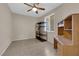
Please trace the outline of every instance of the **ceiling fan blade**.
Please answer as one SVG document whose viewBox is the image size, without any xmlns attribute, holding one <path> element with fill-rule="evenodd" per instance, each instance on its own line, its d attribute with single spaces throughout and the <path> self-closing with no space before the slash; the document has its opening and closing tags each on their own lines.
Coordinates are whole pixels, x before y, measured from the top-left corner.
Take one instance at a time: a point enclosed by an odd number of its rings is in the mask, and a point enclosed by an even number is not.
<svg viewBox="0 0 79 59">
<path fill-rule="evenodd" d="M 36 12 L 37 15 L 38 13 L 38 11 L 34 11 Z"/>
<path fill-rule="evenodd" d="M 33 7 L 32 5 L 25 3 L 24 4 L 28 6 Z"/>
<path fill-rule="evenodd" d="M 39 5 L 39 3 L 34 3 L 35 5 Z"/>
<path fill-rule="evenodd" d="M 29 10 L 26 11 L 28 12 L 32 10 L 33 9 L 29 9 Z"/>
<path fill-rule="evenodd" d="M 32 4 L 39 5 L 39 3 L 38 3 L 34 3 Z"/>
<path fill-rule="evenodd" d="M 36 5 L 39 5 L 39 3 L 36 3 Z"/>
<path fill-rule="evenodd" d="M 36 8 L 41 10 L 45 10 L 45 8 L 36 7 Z"/>
<path fill-rule="evenodd" d="M 33 7 L 36 7 L 36 4 L 34 2 Z"/>
</svg>

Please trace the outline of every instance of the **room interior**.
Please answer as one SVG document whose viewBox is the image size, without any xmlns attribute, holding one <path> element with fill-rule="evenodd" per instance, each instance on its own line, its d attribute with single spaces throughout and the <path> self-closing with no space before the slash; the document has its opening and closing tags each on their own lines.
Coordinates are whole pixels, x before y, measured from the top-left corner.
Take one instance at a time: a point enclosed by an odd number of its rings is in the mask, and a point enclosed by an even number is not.
<svg viewBox="0 0 79 59">
<path fill-rule="evenodd" d="M 31 3 L 0 3 L 0 56 L 78 56 L 79 54 L 79 35 L 78 37 L 79 32 L 78 28 L 79 24 L 79 4 L 77 3 L 35 3 L 37 4 Z M 34 7 L 36 8 L 38 9 L 34 9 Z"/>
</svg>

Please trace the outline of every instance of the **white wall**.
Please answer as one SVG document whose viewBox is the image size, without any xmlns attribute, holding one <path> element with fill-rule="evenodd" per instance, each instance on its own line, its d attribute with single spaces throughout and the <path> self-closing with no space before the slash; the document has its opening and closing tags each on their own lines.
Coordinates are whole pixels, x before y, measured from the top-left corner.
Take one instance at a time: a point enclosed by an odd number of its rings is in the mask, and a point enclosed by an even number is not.
<svg viewBox="0 0 79 59">
<path fill-rule="evenodd" d="M 12 39 L 11 33 L 12 35 L 12 26 L 11 28 L 12 23 L 11 14 L 9 9 L 8 8 L 7 4 L 0 4 L 0 55 L 1 55 L 11 42 L 11 37 Z"/>
<path fill-rule="evenodd" d="M 28 39 L 35 38 L 35 25 L 38 19 L 33 17 L 26 16 L 22 15 L 14 14 L 12 15 L 13 19 L 13 41 L 16 40 L 21 40 Z"/>
<path fill-rule="evenodd" d="M 47 32 L 47 36 L 49 37 L 47 37 L 49 42 L 53 44 L 54 44 L 54 39 L 53 41 L 54 37 L 54 32 L 52 30 L 51 32 Z"/>
</svg>

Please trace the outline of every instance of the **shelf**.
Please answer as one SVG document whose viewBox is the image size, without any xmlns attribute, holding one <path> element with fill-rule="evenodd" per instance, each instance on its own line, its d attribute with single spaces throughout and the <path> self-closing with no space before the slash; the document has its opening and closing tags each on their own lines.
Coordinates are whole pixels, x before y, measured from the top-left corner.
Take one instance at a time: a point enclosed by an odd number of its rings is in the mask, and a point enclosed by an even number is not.
<svg viewBox="0 0 79 59">
<path fill-rule="evenodd" d="M 47 37 L 47 31 L 46 33 L 45 28 L 47 28 L 47 25 L 44 25 L 48 22 L 40 22 L 36 23 L 36 38 L 38 38 L 40 40 L 45 40 Z"/>
<path fill-rule="evenodd" d="M 65 29 L 63 30 L 72 31 L 72 29 L 71 29 Z"/>
<path fill-rule="evenodd" d="M 70 16 L 64 20 L 64 28 L 67 29 L 72 29 L 72 16 Z"/>
<path fill-rule="evenodd" d="M 43 24 L 48 22 L 38 22 L 40 23 L 36 23 L 39 24 Z"/>
<path fill-rule="evenodd" d="M 64 33 L 63 34 L 64 30 L 64 27 L 58 27 L 58 35 L 63 35 Z"/>
<path fill-rule="evenodd" d="M 46 26 L 39 26 L 42 27 L 48 27 Z"/>
<path fill-rule="evenodd" d="M 46 36 L 47 34 L 40 33 L 36 33 L 36 35 L 42 36 Z"/>
<path fill-rule="evenodd" d="M 70 45 L 68 46 L 72 45 L 72 40 L 70 39 L 65 38 L 62 36 L 57 36 L 55 37 L 58 42 L 63 45 Z"/>
<path fill-rule="evenodd" d="M 72 31 L 71 30 L 68 30 L 64 31 L 64 37 L 68 39 L 71 39 L 72 41 Z"/>
<path fill-rule="evenodd" d="M 58 25 L 58 27 L 64 27 L 64 24 L 60 24 L 62 25 Z"/>
<path fill-rule="evenodd" d="M 45 34 L 38 34 L 41 36 L 48 36 Z"/>
</svg>

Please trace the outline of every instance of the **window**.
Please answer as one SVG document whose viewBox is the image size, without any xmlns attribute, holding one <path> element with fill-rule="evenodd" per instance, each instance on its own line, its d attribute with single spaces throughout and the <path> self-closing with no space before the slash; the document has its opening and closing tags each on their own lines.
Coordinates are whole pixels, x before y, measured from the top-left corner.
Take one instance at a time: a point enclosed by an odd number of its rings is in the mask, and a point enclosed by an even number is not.
<svg viewBox="0 0 79 59">
<path fill-rule="evenodd" d="M 54 15 L 51 15 L 50 18 L 50 31 L 54 31 Z"/>
<path fill-rule="evenodd" d="M 48 19 L 48 17 L 45 17 L 44 22 L 46 22 L 45 26 L 46 24 L 46 26 L 45 30 L 48 31 L 49 31 Z"/>
<path fill-rule="evenodd" d="M 51 15 L 50 15 L 46 17 L 45 16 L 44 22 L 47 22 L 46 27 L 47 25 L 47 29 L 45 30 L 50 31 L 54 31 L 54 14 L 53 14 Z"/>
</svg>

